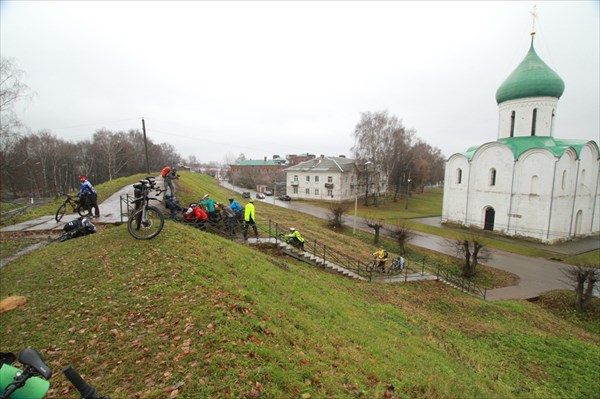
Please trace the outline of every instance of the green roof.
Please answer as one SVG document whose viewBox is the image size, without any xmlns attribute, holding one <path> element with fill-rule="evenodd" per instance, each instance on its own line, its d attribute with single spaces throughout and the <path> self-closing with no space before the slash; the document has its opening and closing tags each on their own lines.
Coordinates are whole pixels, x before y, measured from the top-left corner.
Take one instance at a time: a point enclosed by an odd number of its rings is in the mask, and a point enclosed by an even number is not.
<svg viewBox="0 0 600 399">
<path fill-rule="evenodd" d="M 565 87 L 564 82 L 557 73 L 544 63 L 534 50 L 532 38 L 531 46 L 526 56 L 523 60 L 501 85 L 496 92 L 496 100 L 498 104 L 510 100 L 531 97 L 549 97 L 560 98 L 564 91 Z"/>
<path fill-rule="evenodd" d="M 510 148 L 514 155 L 514 159 L 518 159 L 522 154 L 531 149 L 545 149 L 549 151 L 557 157 L 561 157 L 569 147 L 575 150 L 577 157 L 580 157 L 581 150 L 584 145 L 590 142 L 589 140 L 563 139 L 559 139 L 549 136 L 528 136 L 526 137 L 522 137 L 502 138 L 497 140 L 497 142 L 505 145 Z M 471 160 L 474 154 L 480 146 L 472 146 L 463 154 L 467 159 Z"/>
<path fill-rule="evenodd" d="M 233 166 L 281 166 L 282 164 L 281 162 L 277 162 L 273 160 L 265 160 L 267 161 L 260 159 L 262 160 L 245 160 L 238 162 L 234 163 Z"/>
</svg>

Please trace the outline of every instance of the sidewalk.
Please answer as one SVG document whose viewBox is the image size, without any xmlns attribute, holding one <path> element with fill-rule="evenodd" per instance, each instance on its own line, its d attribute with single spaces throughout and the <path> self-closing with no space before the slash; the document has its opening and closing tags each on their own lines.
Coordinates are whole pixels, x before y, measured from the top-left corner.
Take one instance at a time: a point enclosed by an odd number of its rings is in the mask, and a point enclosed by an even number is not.
<svg viewBox="0 0 600 399">
<path fill-rule="evenodd" d="M 127 194 L 131 200 L 134 194 L 133 184 L 124 187 L 99 204 L 100 213 L 100 217 L 92 219 L 93 224 L 111 224 L 125 222 L 127 221 L 127 204 L 121 201 L 121 197 L 126 198 Z M 78 218 L 78 214 L 69 213 L 64 215 L 60 222 L 56 222 L 54 216 L 45 216 L 14 225 L 1 228 L 0 232 L 29 231 L 62 231 L 65 224 Z M 164 185 L 162 177 L 160 175 L 156 177 L 157 186 L 162 188 Z"/>
</svg>

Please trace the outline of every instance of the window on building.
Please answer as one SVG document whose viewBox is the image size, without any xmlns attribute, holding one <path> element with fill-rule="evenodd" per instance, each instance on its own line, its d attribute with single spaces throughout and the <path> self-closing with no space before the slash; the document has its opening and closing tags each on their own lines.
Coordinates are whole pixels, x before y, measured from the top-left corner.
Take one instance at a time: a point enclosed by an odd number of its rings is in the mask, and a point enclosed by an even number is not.
<svg viewBox="0 0 600 399">
<path fill-rule="evenodd" d="M 310 189 L 308 188 L 306 188 L 305 192 L 306 194 L 310 194 Z"/>
<path fill-rule="evenodd" d="M 495 186 L 496 182 L 496 169 L 492 168 L 491 170 L 490 168 L 490 186 Z"/>
<path fill-rule="evenodd" d="M 456 172 L 456 184 L 461 184 L 462 180 L 462 169 L 458 168 Z"/>
<path fill-rule="evenodd" d="M 296 182 L 298 182 L 298 175 L 294 175 L 293 177 L 293 181 Z"/>
<path fill-rule="evenodd" d="M 319 195 L 319 189 L 315 189 L 314 191 L 314 195 L 317 196 Z"/>
<path fill-rule="evenodd" d="M 293 194 L 298 194 L 298 188 L 299 187 L 295 186 L 293 188 Z"/>
<path fill-rule="evenodd" d="M 513 111 L 511 113 L 511 118 L 510 133 L 510 137 L 514 137 L 514 131 L 515 125 L 516 113 L 517 112 Z"/>
<path fill-rule="evenodd" d="M 314 179 L 314 180 L 317 184 L 319 181 L 319 176 L 315 176 Z"/>
<path fill-rule="evenodd" d="M 539 187 L 539 178 L 537 175 L 533 175 L 531 179 L 531 183 L 530 194 L 537 195 L 538 193 Z"/>
<path fill-rule="evenodd" d="M 583 188 L 585 187 L 586 179 L 586 170 L 584 169 L 583 168 L 580 174 L 580 180 L 579 178 L 580 188 L 584 189 Z"/>
<path fill-rule="evenodd" d="M 333 177 L 332 176 L 328 176 L 327 180 L 328 178 L 328 183 L 332 183 L 333 181 Z"/>
<path fill-rule="evenodd" d="M 327 194 L 329 197 L 333 197 L 333 191 L 330 189 L 327 190 Z"/>
<path fill-rule="evenodd" d="M 306 182 L 310 182 L 310 176 L 307 175 L 306 178 Z"/>
<path fill-rule="evenodd" d="M 550 134 L 552 137 L 554 129 L 555 113 L 555 109 L 553 109 L 552 112 L 551 117 L 550 130 Z"/>
<path fill-rule="evenodd" d="M 532 121 L 531 132 L 531 136 L 535 136 L 536 130 L 537 112 L 537 108 L 534 108 L 533 110 Z"/>
</svg>

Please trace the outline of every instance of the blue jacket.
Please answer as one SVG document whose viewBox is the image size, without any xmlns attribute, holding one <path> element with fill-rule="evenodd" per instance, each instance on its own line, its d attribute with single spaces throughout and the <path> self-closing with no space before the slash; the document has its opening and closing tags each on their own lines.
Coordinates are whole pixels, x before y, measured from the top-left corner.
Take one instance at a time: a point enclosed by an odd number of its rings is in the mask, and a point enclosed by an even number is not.
<svg viewBox="0 0 600 399">
<path fill-rule="evenodd" d="M 96 194 L 96 192 L 91 183 L 87 180 L 85 180 L 80 189 L 77 195 L 79 197 L 83 195 L 90 194 Z"/>
<path fill-rule="evenodd" d="M 240 212 L 244 211 L 244 208 L 235 200 L 231 202 L 229 206 L 234 212 Z"/>
</svg>

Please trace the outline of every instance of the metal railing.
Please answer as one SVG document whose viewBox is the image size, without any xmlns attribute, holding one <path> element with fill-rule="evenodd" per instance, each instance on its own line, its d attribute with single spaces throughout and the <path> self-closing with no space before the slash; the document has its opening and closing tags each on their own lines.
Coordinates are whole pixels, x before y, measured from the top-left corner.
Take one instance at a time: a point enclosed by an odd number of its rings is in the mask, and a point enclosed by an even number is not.
<svg viewBox="0 0 600 399">
<path fill-rule="evenodd" d="M 487 292 L 487 288 L 478 286 L 473 283 L 462 276 L 458 276 L 442 268 L 438 265 L 436 272 L 436 276 L 437 280 L 442 280 L 448 283 L 452 286 L 466 293 L 481 297 L 485 300 Z"/>
</svg>

